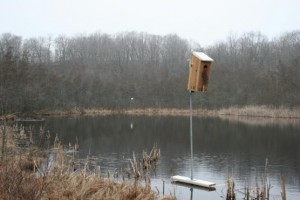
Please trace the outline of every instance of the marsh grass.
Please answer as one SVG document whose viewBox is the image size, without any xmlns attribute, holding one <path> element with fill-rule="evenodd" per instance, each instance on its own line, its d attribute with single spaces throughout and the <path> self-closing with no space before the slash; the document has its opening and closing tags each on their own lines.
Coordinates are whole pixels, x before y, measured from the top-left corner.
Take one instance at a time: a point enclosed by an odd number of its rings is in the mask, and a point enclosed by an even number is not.
<svg viewBox="0 0 300 200">
<path fill-rule="evenodd" d="M 134 174 L 135 179 L 139 179 L 141 176 L 140 168 L 136 158 L 135 153 L 133 153 L 133 157 L 134 158 L 130 159 L 131 168 Z"/>
<path fill-rule="evenodd" d="M 0 161 L 0 189 L 1 199 L 13 200 L 16 199 L 80 199 L 118 199 L 122 200 L 139 199 L 160 199 L 158 193 L 151 190 L 150 180 L 149 176 L 145 176 L 145 181 L 136 179 L 128 179 L 121 182 L 111 178 L 105 178 L 100 176 L 100 166 L 92 170 L 89 168 L 92 158 L 88 156 L 83 167 L 74 170 L 74 166 L 77 161 L 75 156 L 66 156 L 66 152 L 58 137 L 55 138 L 53 146 L 49 149 L 43 149 L 32 146 L 19 148 L 13 143 L 12 135 L 17 134 L 10 128 L 8 132 L 11 136 L 9 140 L 10 152 L 4 159 Z M 153 159 L 157 159 L 157 150 L 152 150 L 150 154 Z M 161 198 L 166 200 L 177 199 L 171 196 Z M 138 160 L 133 158 L 134 166 L 138 166 Z M 29 135 L 27 132 L 22 134 Z M 49 159 L 50 154 L 53 158 Z"/>
<path fill-rule="evenodd" d="M 68 171 L 63 170 L 57 167 L 52 171 L 43 176 L 36 175 L 32 172 L 21 169 L 19 161 L 5 160 L 11 166 L 9 167 L 2 161 L 0 165 L 0 179 L 1 181 L 0 186 L 1 198 L 6 199 L 126 199 L 156 199 L 157 195 L 152 191 L 149 185 L 143 186 L 138 183 L 134 184 L 127 182 L 121 183 L 117 183 L 110 179 L 98 178 L 94 176 L 85 174 L 83 172 L 77 173 L 71 173 Z"/>
<path fill-rule="evenodd" d="M 154 108 L 132 109 L 101 109 L 93 108 L 95 109 L 89 108 L 90 109 L 79 108 L 75 107 L 75 108 L 68 110 L 42 110 L 33 112 L 32 115 L 43 116 L 80 116 L 84 115 L 91 116 L 96 116 L 117 115 L 134 115 L 155 116 L 188 116 L 191 114 L 190 113 L 189 109 L 185 109 L 165 108 Z M 216 115 L 216 111 L 212 110 L 202 109 L 194 109 L 193 111 L 193 115 L 197 116 L 206 115 Z"/>
<path fill-rule="evenodd" d="M 131 170 L 135 179 L 137 180 L 141 178 L 144 178 L 146 182 L 149 182 L 150 184 L 150 179 L 148 175 L 148 172 L 151 170 L 155 171 L 160 158 L 160 150 L 157 145 L 158 144 L 154 144 L 149 154 L 148 154 L 146 150 L 144 150 L 141 156 L 141 158 L 137 159 L 135 153 L 133 153 L 132 159 L 129 159 L 130 161 Z"/>
<path fill-rule="evenodd" d="M 154 145 L 151 150 L 149 154 L 144 149 L 142 156 L 142 161 L 143 169 L 146 170 L 153 168 L 155 169 L 157 164 L 158 164 L 158 162 L 160 158 L 160 150 L 157 145 L 158 144 L 154 144 Z"/>
<path fill-rule="evenodd" d="M 218 110 L 217 113 L 219 115 L 225 115 L 240 116 L 259 117 L 280 118 L 300 118 L 300 109 L 299 107 L 291 109 L 292 108 L 280 107 L 276 108 L 276 107 L 261 105 L 263 106 L 259 106 L 249 105 L 251 106 L 237 107 L 231 107 Z"/>
<path fill-rule="evenodd" d="M 234 200 L 236 199 L 235 188 L 235 183 L 233 179 L 231 178 L 233 177 L 228 177 L 226 182 L 227 188 L 226 200 Z"/>
<path fill-rule="evenodd" d="M 283 174 L 281 173 L 280 172 L 280 177 L 281 191 L 281 196 L 282 200 L 286 200 L 287 199 L 286 196 L 285 182 L 285 178 Z"/>
<path fill-rule="evenodd" d="M 84 115 L 93 116 L 119 115 L 133 115 L 156 116 L 189 116 L 190 112 L 189 109 L 163 108 L 152 108 L 130 109 L 106 109 L 90 108 L 86 109 L 84 108 L 77 107 L 67 110 L 44 110 L 36 111 L 30 114 L 37 116 L 80 116 Z M 237 107 L 239 106 L 234 106 L 226 108 L 208 110 L 210 109 L 200 109 L 194 108 L 193 113 L 194 116 L 211 116 L 215 117 L 230 116 L 244 116 L 253 117 L 276 118 L 281 118 L 300 119 L 300 107 L 291 108 L 283 107 L 277 107 L 262 105 L 259 106 L 255 105 L 248 105 L 250 106 Z"/>
<path fill-rule="evenodd" d="M 262 175 L 261 173 L 261 183 L 259 183 L 257 175 L 255 178 L 255 186 L 253 187 L 249 186 L 249 185 L 246 180 L 245 182 L 244 189 L 244 192 L 239 192 L 244 194 L 244 198 L 242 199 L 249 200 L 269 200 L 270 198 L 270 194 L 271 184 L 269 178 L 269 172 L 268 165 L 269 167 L 268 159 L 266 159 L 265 164 L 264 171 Z M 234 200 L 235 198 L 235 184 L 233 179 L 231 178 L 227 178 L 227 191 L 226 200 Z M 282 200 L 286 200 L 285 185 L 284 178 L 282 174 L 280 174 L 281 186 L 281 192 Z"/>
</svg>

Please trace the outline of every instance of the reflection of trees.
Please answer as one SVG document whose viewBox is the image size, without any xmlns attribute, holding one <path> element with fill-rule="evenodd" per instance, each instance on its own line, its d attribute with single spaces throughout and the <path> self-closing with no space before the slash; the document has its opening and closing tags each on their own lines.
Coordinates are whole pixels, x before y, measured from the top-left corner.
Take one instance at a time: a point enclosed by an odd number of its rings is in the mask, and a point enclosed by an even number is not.
<svg viewBox="0 0 300 200">
<path fill-rule="evenodd" d="M 258 117 L 236 116 L 220 115 L 219 117 L 224 120 L 226 120 L 232 123 L 241 123 L 252 126 L 277 126 L 282 127 L 291 126 L 298 127 L 300 124 L 300 120 L 297 118 L 291 118 L 293 119 L 287 118 L 278 118 L 262 117 Z"/>
<path fill-rule="evenodd" d="M 287 180 L 294 180 L 292 176 L 296 175 L 300 178 L 299 171 L 296 170 L 300 168 L 300 147 L 298 144 L 300 140 L 299 130 L 299 126 L 274 124 L 263 126 L 250 126 L 243 123 L 236 122 L 232 123 L 228 121 L 216 118 L 195 118 L 194 119 L 194 149 L 195 165 L 209 166 L 212 171 L 219 172 L 223 174 L 227 174 L 228 170 L 232 168 L 239 174 L 243 176 L 254 174 L 253 167 L 263 167 L 267 157 L 270 164 L 270 168 L 281 166 Z M 58 133 L 60 138 L 65 144 L 78 138 L 81 151 L 88 153 L 90 149 L 92 154 L 109 155 L 113 153 L 132 156 L 132 152 L 139 153 L 146 149 L 149 151 L 156 142 L 161 151 L 163 162 L 167 166 L 182 165 L 184 162 L 188 170 L 190 155 L 189 122 L 189 117 L 170 117 L 107 116 L 105 117 L 89 117 L 70 119 L 53 118 L 48 121 L 48 127 Z M 133 131 L 129 126 L 131 117 L 135 124 Z M 275 175 L 280 171 L 269 171 Z"/>
</svg>

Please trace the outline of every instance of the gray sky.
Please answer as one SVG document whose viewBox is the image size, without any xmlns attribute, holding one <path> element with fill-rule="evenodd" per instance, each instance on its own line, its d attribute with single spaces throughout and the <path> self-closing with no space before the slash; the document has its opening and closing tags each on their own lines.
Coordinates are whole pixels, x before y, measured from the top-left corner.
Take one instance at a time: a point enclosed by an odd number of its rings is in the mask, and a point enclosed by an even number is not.
<svg viewBox="0 0 300 200">
<path fill-rule="evenodd" d="M 247 32 L 254 31 L 258 31 L 270 38 L 276 37 L 285 32 L 295 30 L 300 30 L 300 0 L 185 0 L 150 0 L 146 1 L 142 0 L 0 0 L 0 34 L 7 32 L 21 36 L 24 38 L 44 36 L 55 36 L 60 35 L 73 36 L 79 34 L 87 34 L 99 32 L 112 34 L 125 31 L 134 31 L 162 35 L 174 33 L 185 39 L 194 41 L 199 43 L 203 46 L 212 45 L 216 42 L 225 40 L 230 33 L 239 36 Z"/>
</svg>

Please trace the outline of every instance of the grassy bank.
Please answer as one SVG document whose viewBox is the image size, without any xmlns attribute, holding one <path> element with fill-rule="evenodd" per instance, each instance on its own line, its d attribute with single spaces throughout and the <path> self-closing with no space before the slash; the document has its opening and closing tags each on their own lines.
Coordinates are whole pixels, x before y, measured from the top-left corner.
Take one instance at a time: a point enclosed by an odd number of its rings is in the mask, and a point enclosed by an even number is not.
<svg viewBox="0 0 300 200">
<path fill-rule="evenodd" d="M 7 132 L 7 148 L 0 161 L 0 193 L 1 199 L 55 199 L 118 199 L 122 200 L 131 199 L 175 199 L 175 197 L 168 196 L 163 198 L 159 196 L 157 192 L 151 190 L 150 179 L 144 182 L 136 179 L 128 179 L 121 181 L 117 181 L 113 178 L 104 178 L 95 170 L 89 170 L 88 160 L 84 167 L 79 169 L 74 170 L 74 157 L 67 156 L 58 139 L 55 139 L 54 146 L 49 149 L 43 149 L 35 147 L 31 145 L 25 148 L 16 146 L 15 139 L 20 140 L 20 131 L 14 130 L 8 127 Z M 26 139 L 26 133 L 22 132 L 24 141 Z M 0 133 L 0 142 L 2 142 L 2 130 Z M 49 159 L 50 155 L 52 155 L 52 159 Z"/>
<path fill-rule="evenodd" d="M 32 113 L 33 115 L 44 116 L 68 116 L 91 115 L 115 115 L 119 114 L 132 115 L 142 115 L 153 116 L 157 115 L 162 116 L 190 116 L 190 109 L 180 109 L 162 108 L 160 109 L 156 108 L 134 109 L 90 109 L 78 108 L 74 108 L 69 110 L 45 110 L 37 111 Z M 293 109 L 284 107 L 280 107 L 278 108 L 270 106 L 246 106 L 242 107 L 232 107 L 215 110 L 201 109 L 193 108 L 193 115 L 196 116 L 242 116 L 257 117 L 280 118 L 300 118 L 300 107 L 294 108 Z"/>
<path fill-rule="evenodd" d="M 77 107 L 72 109 L 66 110 L 47 110 L 35 111 L 31 113 L 29 113 L 29 115 L 45 117 L 50 116 L 78 116 L 82 115 L 91 116 L 96 115 L 100 116 L 111 115 L 136 115 L 157 116 L 155 115 L 164 116 L 189 116 L 191 112 L 187 109 L 177 109 L 163 108 L 159 109 L 155 108 L 133 109 L 100 109 L 94 108 L 96 109 L 91 109 L 77 108 Z M 216 115 L 216 112 L 212 110 L 202 109 L 196 109 L 194 110 L 193 111 L 193 115 Z"/>
<path fill-rule="evenodd" d="M 300 118 L 300 107 L 294 108 L 293 109 L 284 107 L 280 107 L 278 108 L 270 106 L 245 106 L 243 107 L 232 107 L 221 109 L 217 111 L 218 115 L 229 115 L 240 116 L 259 117 L 279 118 Z"/>
</svg>

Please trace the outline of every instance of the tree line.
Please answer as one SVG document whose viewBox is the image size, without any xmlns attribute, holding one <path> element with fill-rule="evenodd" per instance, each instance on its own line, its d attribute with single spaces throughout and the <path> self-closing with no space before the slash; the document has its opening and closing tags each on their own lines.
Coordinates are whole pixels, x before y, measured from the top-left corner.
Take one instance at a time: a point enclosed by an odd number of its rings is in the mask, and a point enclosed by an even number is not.
<svg viewBox="0 0 300 200">
<path fill-rule="evenodd" d="M 238 37 L 231 34 L 226 40 L 205 48 L 173 34 L 163 36 L 144 33 L 126 32 L 111 35 L 103 33 L 98 33 L 68 37 L 62 35 L 54 38 L 44 37 L 24 39 L 20 36 L 9 33 L 5 33 L 0 36 L 0 107 L 7 112 L 27 112 L 44 109 L 67 109 L 75 107 L 94 108 L 111 108 L 115 109 L 152 107 L 157 108 L 187 108 L 189 100 L 187 88 L 188 74 L 188 59 L 193 51 L 204 51 L 214 59 L 208 92 L 194 95 L 194 103 L 199 107 L 217 108 L 235 105 L 261 105 L 286 106 L 292 107 L 300 105 L 300 31 L 294 31 L 283 34 L 279 37 L 270 39 L 260 33 L 247 33 Z"/>
</svg>

